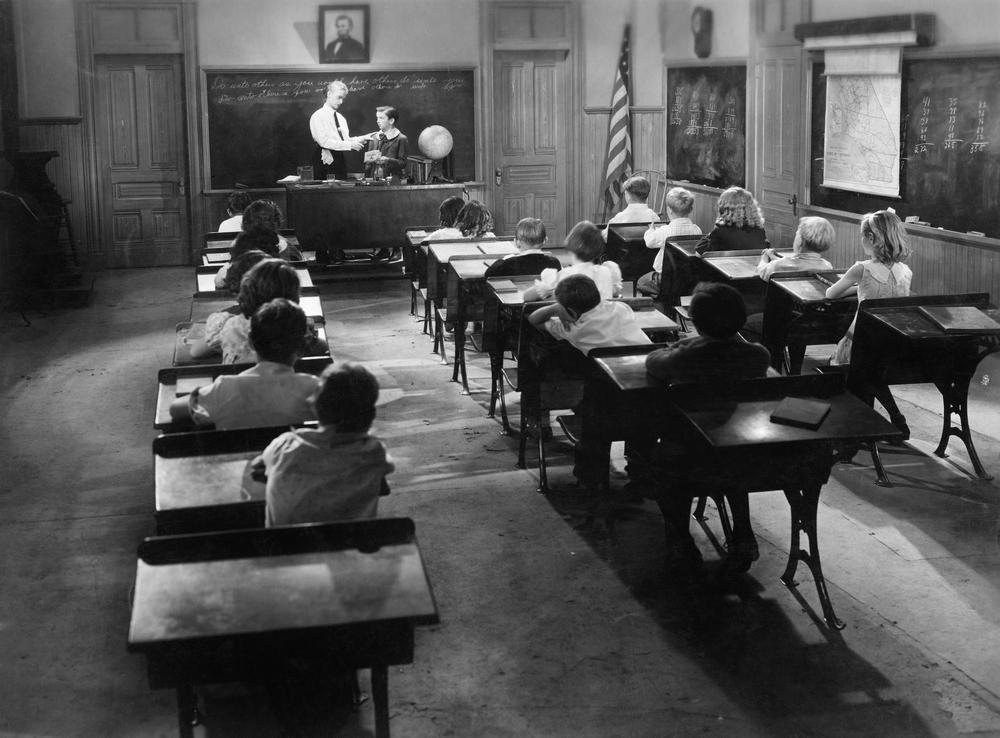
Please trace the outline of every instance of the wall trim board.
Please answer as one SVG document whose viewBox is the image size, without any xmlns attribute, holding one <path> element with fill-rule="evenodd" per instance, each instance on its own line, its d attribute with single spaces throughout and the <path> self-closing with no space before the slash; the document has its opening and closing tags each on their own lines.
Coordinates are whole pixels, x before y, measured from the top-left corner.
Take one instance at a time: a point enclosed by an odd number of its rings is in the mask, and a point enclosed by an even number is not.
<svg viewBox="0 0 1000 738">
<path fill-rule="evenodd" d="M 69 116 L 65 117 L 51 117 L 19 118 L 17 122 L 19 126 L 54 125 L 77 125 L 82 123 L 83 118 L 79 116 Z"/>
</svg>

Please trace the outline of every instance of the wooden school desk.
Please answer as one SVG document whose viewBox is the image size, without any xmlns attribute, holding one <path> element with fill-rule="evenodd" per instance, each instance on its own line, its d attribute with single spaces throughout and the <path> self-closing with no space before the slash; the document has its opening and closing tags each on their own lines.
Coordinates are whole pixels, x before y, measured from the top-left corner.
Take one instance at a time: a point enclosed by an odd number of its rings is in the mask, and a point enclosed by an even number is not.
<svg viewBox="0 0 1000 738">
<path fill-rule="evenodd" d="M 460 374 L 464 393 L 469 394 L 466 372 L 465 353 L 465 330 L 469 322 L 484 321 L 484 313 L 488 295 L 488 291 L 485 285 L 485 271 L 496 261 L 498 257 L 488 257 L 481 259 L 452 258 L 448 264 L 445 294 L 445 322 L 455 326 L 455 352 L 452 380 L 457 382 Z M 543 249 L 545 253 L 558 259 L 562 267 L 568 266 L 572 261 L 572 254 L 563 247 Z M 482 350 L 489 351 L 488 342 L 492 342 L 492 337 L 487 337 L 484 325 Z M 534 281 L 539 275 L 527 275 Z"/>
<path fill-rule="evenodd" d="M 826 288 L 835 283 L 843 276 L 845 270 L 813 273 L 803 272 L 774 273 L 766 285 L 762 332 L 762 343 L 771 352 L 771 366 L 777 370 L 785 369 L 787 374 L 800 374 L 806 345 L 837 343 L 846 331 L 857 308 L 857 296 L 849 296 L 831 300 L 825 297 Z M 788 362 L 785 367 L 786 347 Z"/>
<path fill-rule="evenodd" d="M 427 278 L 428 298 L 435 307 L 439 307 L 445 295 L 447 275 L 446 268 L 451 258 L 458 256 L 475 257 L 500 256 L 517 251 L 512 239 L 463 239 L 461 240 L 446 240 L 422 243 L 420 247 L 427 253 Z"/>
<path fill-rule="evenodd" d="M 200 265 L 196 267 L 196 284 L 198 293 L 217 291 L 215 285 L 215 276 L 221 267 L 212 263 L 211 265 Z M 305 261 L 288 262 L 288 264 L 294 268 L 299 278 L 301 287 L 313 287 L 314 283 L 306 265 Z"/>
<path fill-rule="evenodd" d="M 848 382 L 853 391 L 871 405 L 873 401 L 873 388 L 876 383 L 895 384 L 933 382 L 943 397 L 943 424 L 941 437 L 934 454 L 945 458 L 949 438 L 954 435 L 964 442 L 977 477 L 987 480 L 992 478 L 985 470 L 974 447 L 968 419 L 968 387 L 979 361 L 1000 346 L 1000 331 L 946 332 L 920 311 L 921 307 L 944 306 L 974 306 L 1000 323 L 1000 311 L 992 306 L 986 293 L 935 295 L 865 300 L 860 304 L 854 336 Z M 952 425 L 952 415 L 957 415 L 959 426 Z"/>
<path fill-rule="evenodd" d="M 195 685 L 221 682 L 281 680 L 286 670 L 282 666 L 292 660 L 318 677 L 347 669 L 371 668 L 376 737 L 389 737 L 388 666 L 413 663 L 415 626 L 439 623 L 437 608 L 415 536 L 413 521 L 406 518 L 386 518 L 349 522 L 314 524 L 146 539 L 139 547 L 132 609 L 127 643 L 129 652 L 145 654 L 150 689 L 176 689 L 179 735 L 190 738 L 196 710 Z"/>
<path fill-rule="evenodd" d="M 206 320 L 211 313 L 224 310 L 236 304 L 236 298 L 228 293 L 214 291 L 208 292 L 198 292 L 193 295 L 189 317 L 190 322 L 198 322 Z M 300 292 L 299 304 L 303 309 L 307 317 L 317 323 L 324 323 L 325 319 L 320 295 L 317 287 L 303 287 Z"/>
<path fill-rule="evenodd" d="M 194 429 L 194 424 L 175 421 L 170 418 L 169 408 L 174 399 L 189 393 L 192 388 L 209 384 L 219 375 L 238 374 L 255 365 L 250 363 L 230 364 L 213 363 L 200 365 L 163 368 L 158 371 L 158 391 L 154 422 L 154 428 L 166 432 L 175 432 Z M 306 357 L 298 360 L 294 365 L 295 371 L 318 375 L 333 361 L 328 354 L 320 357 Z"/>
<path fill-rule="evenodd" d="M 645 245 L 645 234 L 651 225 L 647 223 L 613 223 L 608 225 L 604 259 L 617 263 L 621 270 L 623 282 L 634 282 L 651 270 L 658 250 L 649 248 Z M 657 221 L 655 227 L 666 226 L 665 222 Z"/>
<path fill-rule="evenodd" d="M 763 311 L 765 282 L 758 276 L 756 268 L 761 256 L 760 250 L 708 251 L 701 256 L 703 278 L 714 281 L 726 281 L 742 294 L 746 303 L 747 315 Z"/>
<path fill-rule="evenodd" d="M 795 586 L 794 577 L 799 560 L 805 562 L 813 575 L 826 624 L 840 630 L 845 624 L 835 615 L 822 571 L 817 532 L 818 498 L 834 464 L 842 458 L 849 458 L 860 443 L 900 438 L 900 431 L 845 389 L 841 376 L 831 375 L 776 377 L 730 383 L 678 384 L 668 387 L 645 372 L 645 352 L 640 356 L 612 356 L 594 359 L 596 364 L 626 401 L 648 406 L 659 404 L 667 412 L 680 413 L 698 435 L 704 460 L 678 472 L 665 481 L 664 493 L 680 488 L 689 489 L 692 496 L 717 496 L 731 490 L 760 491 L 782 489 L 791 509 L 792 529 L 788 560 L 781 580 L 789 587 Z M 818 429 L 813 430 L 771 422 L 770 415 L 781 400 L 788 396 L 820 398 L 831 405 L 830 411 Z M 809 550 L 804 552 L 799 544 L 802 532 L 807 536 Z"/>
<path fill-rule="evenodd" d="M 217 364 L 221 359 L 221 353 L 214 353 L 202 358 L 193 358 L 190 354 L 190 343 L 204 336 L 205 322 L 182 322 L 175 326 L 174 350 L 173 363 L 174 367 L 212 365 Z M 316 322 L 312 327 L 318 339 L 329 345 L 324 325 Z M 329 358 L 329 351 L 327 353 L 315 358 Z"/>
</svg>

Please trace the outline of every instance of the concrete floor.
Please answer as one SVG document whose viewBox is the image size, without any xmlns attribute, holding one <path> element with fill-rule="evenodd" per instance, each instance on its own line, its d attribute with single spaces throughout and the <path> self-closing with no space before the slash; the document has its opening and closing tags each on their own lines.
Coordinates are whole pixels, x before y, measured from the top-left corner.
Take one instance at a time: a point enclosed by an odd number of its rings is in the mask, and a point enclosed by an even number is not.
<svg viewBox="0 0 1000 738">
<path fill-rule="evenodd" d="M 566 445 L 552 442 L 552 496 L 535 494 L 536 473 L 515 468 L 516 438 L 500 437 L 498 421 L 487 418 L 488 361 L 471 360 L 472 396 L 462 396 L 409 314 L 406 284 L 385 281 L 322 285 L 328 331 L 336 358 L 365 361 L 379 375 L 383 397 L 376 426 L 399 467 L 380 512 L 413 517 L 440 610 L 441 625 L 418 630 L 415 664 L 390 671 L 391 726 L 395 736 L 927 736 L 1000 735 L 1000 558 L 997 483 L 971 480 L 958 447 L 947 461 L 924 455 L 939 433 L 939 401 L 933 389 L 905 387 L 899 393 L 915 437 L 910 447 L 885 453 L 895 488 L 876 488 L 868 457 L 837 467 L 821 498 L 819 532 L 832 600 L 847 629 L 831 632 L 816 619 L 816 592 L 806 570 L 796 591 L 779 583 L 788 537 L 788 510 L 781 492 L 755 494 L 750 501 L 763 555 L 748 575 L 733 582 L 677 582 L 665 574 L 661 518 L 653 503 L 622 505 L 609 531 L 586 527 L 586 501 L 572 488 Z M 175 734 L 173 693 L 148 690 L 143 659 L 124 650 L 136 545 L 152 531 L 152 428 L 156 369 L 170 364 L 174 323 L 187 318 L 191 269 L 103 272 L 89 308 L 29 314 L 30 328 L 13 312 L 0 313 L 2 412 L 0 439 L 0 736 L 167 736 Z M 278 735 L 265 698 L 250 689 L 206 690 L 205 736 Z M 996 405 L 979 393 L 973 419 L 979 451 L 990 472 L 1000 474 Z M 372 735 L 370 704 L 355 715 L 333 719 L 327 734 Z M 711 570 L 718 555 L 702 529 L 692 526 Z"/>
</svg>

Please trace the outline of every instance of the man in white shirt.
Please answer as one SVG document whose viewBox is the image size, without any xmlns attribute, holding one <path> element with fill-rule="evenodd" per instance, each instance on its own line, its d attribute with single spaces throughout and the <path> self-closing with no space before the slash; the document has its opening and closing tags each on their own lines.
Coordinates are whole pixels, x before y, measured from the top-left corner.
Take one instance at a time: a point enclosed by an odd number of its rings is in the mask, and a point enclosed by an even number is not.
<svg viewBox="0 0 1000 738">
<path fill-rule="evenodd" d="M 325 103 L 322 107 L 313 113 L 310 119 L 310 132 L 318 147 L 313 159 L 314 175 L 316 179 L 325 179 L 329 173 L 340 179 L 346 179 L 347 173 L 344 151 L 360 151 L 365 145 L 366 137 L 351 137 L 346 119 L 338 110 L 348 93 L 347 85 L 338 79 L 328 84 Z"/>
</svg>

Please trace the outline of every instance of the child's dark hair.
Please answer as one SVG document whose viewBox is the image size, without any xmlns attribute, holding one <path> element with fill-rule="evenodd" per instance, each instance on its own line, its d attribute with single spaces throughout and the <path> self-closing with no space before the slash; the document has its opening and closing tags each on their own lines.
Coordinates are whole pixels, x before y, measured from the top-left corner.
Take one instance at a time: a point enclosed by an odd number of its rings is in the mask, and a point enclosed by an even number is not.
<svg viewBox="0 0 1000 738">
<path fill-rule="evenodd" d="M 454 227 L 459 213 L 465 205 L 465 200 L 460 196 L 455 195 L 444 199 L 439 207 L 439 221 L 441 226 L 446 227 Z"/>
<path fill-rule="evenodd" d="M 270 200 L 259 199 L 250 203 L 243 212 L 242 229 L 246 233 L 258 227 L 276 231 L 280 228 L 283 221 L 283 215 L 277 204 Z"/>
<path fill-rule="evenodd" d="M 634 175 L 627 180 L 624 185 L 624 190 L 643 202 L 647 201 L 651 188 L 650 183 L 648 179 L 641 175 Z"/>
<path fill-rule="evenodd" d="M 241 254 L 233 258 L 226 273 L 224 281 L 226 290 L 235 295 L 238 295 L 243 277 L 251 268 L 261 261 L 270 257 L 264 251 L 254 249 Z"/>
<path fill-rule="evenodd" d="M 590 221 L 585 220 L 577 223 L 566 236 L 564 244 L 567 249 L 576 255 L 582 261 L 596 263 L 604 250 L 604 242 L 600 230 Z"/>
<path fill-rule="evenodd" d="M 269 258 L 254 265 L 242 278 L 238 295 L 238 303 L 243 316 L 252 317 L 262 305 L 276 298 L 284 298 L 298 303 L 300 292 L 300 283 L 296 270 L 281 259 Z"/>
<path fill-rule="evenodd" d="M 279 239 L 275 230 L 261 227 L 256 227 L 249 230 L 245 230 L 237 235 L 230 248 L 230 255 L 231 261 L 241 254 L 253 250 L 259 250 L 272 257 L 277 257 L 279 253 Z"/>
<path fill-rule="evenodd" d="M 728 284 L 703 282 L 695 287 L 689 308 L 692 321 L 700 334 L 712 338 L 721 339 L 733 337 L 743 326 L 747 318 L 745 302 L 740 292 Z"/>
<path fill-rule="evenodd" d="M 494 225 L 493 217 L 489 210 L 481 201 L 471 200 L 465 204 L 456 219 L 455 225 L 465 237 L 477 237 L 493 231 Z"/>
<path fill-rule="evenodd" d="M 333 426 L 339 432 L 364 432 L 369 429 L 376 415 L 375 405 L 379 394 L 379 384 L 374 375 L 362 365 L 349 363 L 339 363 L 326 368 L 320 378 L 320 385 L 314 397 L 314 406 L 318 422 L 325 426 Z"/>
<path fill-rule="evenodd" d="M 290 364 L 301 352 L 304 346 L 308 322 L 305 313 L 299 305 L 289 299 L 277 298 L 265 303 L 252 315 L 250 326 L 249 340 L 260 360 Z"/>
<path fill-rule="evenodd" d="M 565 308 L 578 316 L 598 306 L 601 301 L 600 293 L 594 281 L 586 275 L 570 275 L 558 281 L 555 287 L 554 294 L 555 300 Z"/>
<path fill-rule="evenodd" d="M 253 201 L 253 195 L 247 190 L 232 190 L 227 197 L 227 211 L 230 216 L 234 216 L 238 214 L 242 214 L 245 210 Z"/>
<path fill-rule="evenodd" d="M 521 218 L 516 227 L 515 238 L 520 242 L 532 246 L 541 246 L 546 241 L 546 231 L 544 223 L 539 219 L 531 217 Z"/>
</svg>

